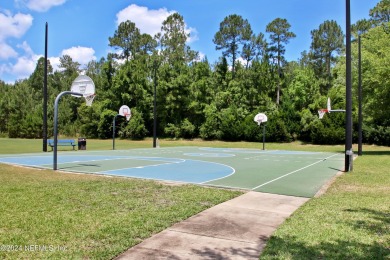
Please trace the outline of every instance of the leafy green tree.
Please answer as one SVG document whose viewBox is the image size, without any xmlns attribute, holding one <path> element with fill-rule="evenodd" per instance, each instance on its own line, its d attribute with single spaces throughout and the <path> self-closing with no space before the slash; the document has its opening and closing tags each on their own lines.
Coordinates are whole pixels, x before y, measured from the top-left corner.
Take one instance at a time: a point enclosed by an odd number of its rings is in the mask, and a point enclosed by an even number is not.
<svg viewBox="0 0 390 260">
<path fill-rule="evenodd" d="M 187 45 L 190 36 L 186 31 L 184 18 L 177 13 L 165 19 L 159 33 L 153 37 L 142 33 L 129 21 L 120 26 L 111 39 L 110 46 L 120 50 L 120 56 L 111 53 L 97 61 L 88 62 L 85 73 L 94 80 L 97 95 L 91 108 L 87 107 L 83 99 L 66 96 L 60 101 L 58 130 L 60 135 L 73 136 L 85 136 L 89 138 L 112 138 L 112 120 L 122 104 L 132 107 L 133 116 L 129 123 L 122 117 L 117 118 L 117 136 L 123 138 L 142 139 L 152 132 L 154 79 L 157 83 L 157 99 L 158 131 L 160 135 L 181 138 L 199 137 L 208 139 L 262 141 L 262 131 L 253 121 L 253 117 L 260 112 L 267 113 L 269 120 L 267 127 L 267 141 L 286 142 L 297 139 L 317 143 L 340 143 L 344 141 L 345 113 L 333 113 L 319 121 L 317 110 L 326 106 L 327 96 L 331 98 L 333 108 L 345 108 L 345 59 L 341 58 L 342 47 L 331 53 L 330 64 L 326 62 L 325 41 L 331 35 L 341 35 L 331 21 L 324 22 L 321 28 L 313 31 L 313 48 L 315 35 L 317 47 L 303 52 L 300 60 L 288 62 L 284 59 L 285 46 L 294 35 L 290 34 L 290 27 L 285 19 L 276 19 L 267 27 L 271 40 L 269 46 L 262 33 L 252 34 L 249 24 L 242 17 L 235 15 L 226 18 L 226 28 L 221 26 L 225 35 L 220 34 L 224 44 L 219 46 L 224 52 L 221 58 L 211 65 L 206 58 L 201 61 L 197 60 L 197 53 Z M 382 1 L 371 11 L 371 20 L 360 20 L 353 27 L 354 35 L 362 34 L 363 80 L 364 142 L 390 145 L 390 120 L 387 112 L 390 101 L 389 95 L 388 68 L 390 51 L 388 47 L 389 35 L 387 28 L 387 1 Z M 19 81 L 11 85 L 0 80 L 0 132 L 10 137 L 41 138 L 42 126 L 42 104 L 43 60 L 41 57 L 29 79 Z M 54 100 L 61 91 L 69 90 L 74 79 L 79 75 L 80 65 L 65 54 L 60 60 L 62 70 L 49 73 L 48 134 L 52 132 L 53 124 Z M 352 44 L 353 66 L 353 87 L 357 88 L 357 48 L 355 40 Z M 279 96 L 280 104 L 274 102 L 276 84 L 283 92 Z M 230 69 L 226 58 L 232 56 L 234 50 L 234 70 Z M 321 95 L 321 87 L 331 86 L 326 95 Z M 242 22 L 243 29 L 235 23 L 234 17 Z M 355 96 L 353 114 L 358 113 Z M 328 44 L 336 44 L 341 37 L 337 37 Z M 239 55 L 247 64 L 237 62 Z M 126 60 L 120 63 L 115 57 Z M 231 34 L 235 29 L 239 36 Z M 313 56 L 315 50 L 318 57 Z"/>
<path fill-rule="evenodd" d="M 101 103 L 94 101 L 93 106 L 91 106 L 81 105 L 78 109 L 78 113 L 80 125 L 78 132 L 81 136 L 89 138 L 97 138 L 102 137 L 106 138 L 110 137 L 110 136 L 107 131 L 104 131 L 104 134 L 100 134 L 97 130 L 98 128 L 101 115 L 102 107 Z"/>
<path fill-rule="evenodd" d="M 67 80 L 77 77 L 80 72 L 80 63 L 76 62 L 74 62 L 72 58 L 68 55 L 62 55 L 64 56 L 60 57 L 60 61 L 59 68 L 63 69 L 62 73 L 66 78 L 67 76 Z"/>
<path fill-rule="evenodd" d="M 186 31 L 184 20 L 182 16 L 178 13 L 174 13 L 168 17 L 164 20 L 161 28 L 162 34 L 160 43 L 162 48 L 162 54 L 166 59 L 166 61 L 172 64 L 177 63 L 187 63 L 192 61 L 198 57 L 198 53 L 190 49 L 190 48 L 186 43 L 190 36 Z"/>
<path fill-rule="evenodd" d="M 270 47 L 269 51 L 273 54 L 277 61 L 278 75 L 278 81 L 277 92 L 276 103 L 279 104 L 280 102 L 281 82 L 280 84 L 281 72 L 281 63 L 284 58 L 285 49 L 285 45 L 289 43 L 290 39 L 297 37 L 294 33 L 290 31 L 291 26 L 286 19 L 276 18 L 266 26 L 266 32 L 270 33 Z"/>
<path fill-rule="evenodd" d="M 29 83 L 32 88 L 37 92 L 41 94 L 42 94 L 43 89 L 44 75 L 44 65 L 45 59 L 44 57 L 40 57 L 38 61 L 36 67 L 34 71 L 30 76 L 29 79 Z M 51 65 L 49 59 L 48 62 L 48 74 L 51 74 L 53 71 L 53 69 Z"/>
<path fill-rule="evenodd" d="M 122 59 L 126 59 L 127 61 L 131 58 L 134 58 L 136 53 L 139 48 L 140 44 L 140 39 L 141 35 L 140 31 L 133 22 L 128 20 L 120 23 L 117 30 L 115 32 L 113 37 L 109 37 L 109 46 L 122 51 L 122 53 L 116 55 L 117 58 Z"/>
<path fill-rule="evenodd" d="M 180 125 L 181 121 L 185 118 L 188 111 L 189 95 L 189 87 L 191 80 L 189 77 L 189 70 L 188 63 L 194 60 L 197 56 L 197 52 L 191 50 L 189 46 L 186 44 L 189 36 L 186 32 L 184 18 L 176 12 L 165 19 L 161 28 L 161 37 L 160 44 L 162 49 L 161 54 L 162 61 L 158 71 L 159 72 L 158 79 L 158 101 L 159 121 L 164 125 L 170 123 L 176 125 Z"/>
<path fill-rule="evenodd" d="M 296 66 L 291 73 L 290 80 L 287 85 L 285 95 L 285 99 L 287 99 L 293 103 L 295 111 L 299 112 L 306 108 L 309 108 L 311 104 L 313 104 L 320 96 L 320 86 L 313 69 L 309 66 Z M 313 112 L 316 112 L 317 107 L 315 107 Z"/>
<path fill-rule="evenodd" d="M 191 139 L 195 136 L 195 132 L 196 128 L 188 119 L 187 117 L 186 119 L 184 119 L 180 127 L 181 135 L 183 138 L 187 138 Z"/>
<path fill-rule="evenodd" d="M 217 108 L 214 104 L 212 104 L 205 107 L 205 120 L 201 127 L 200 128 L 200 137 L 207 140 L 214 139 L 221 139 L 223 135 L 223 133 L 221 130 L 221 117 Z"/>
<path fill-rule="evenodd" d="M 42 136 L 42 101 L 38 104 L 35 98 L 34 99 L 35 90 L 31 88 L 28 84 L 27 80 L 23 80 L 15 84 L 10 92 L 7 108 L 5 110 L 9 112 L 7 121 L 8 136 L 12 138 L 20 137 L 21 138 L 38 138 Z"/>
<path fill-rule="evenodd" d="M 360 20 L 359 20 L 354 24 L 351 26 L 351 30 L 355 37 L 356 39 L 358 35 L 361 35 L 365 33 L 370 29 L 373 28 L 373 22 L 370 20 L 362 19 Z"/>
<path fill-rule="evenodd" d="M 138 112 L 136 108 L 132 108 L 132 117 L 131 119 L 123 129 L 119 131 L 119 136 L 123 138 L 129 138 L 137 140 L 138 139 L 143 139 L 146 135 L 148 132 L 145 126 L 145 124 L 143 118 L 142 113 Z"/>
<path fill-rule="evenodd" d="M 362 62 L 363 74 L 363 94 L 364 98 L 363 107 L 366 120 L 372 125 L 385 126 L 390 126 L 390 117 L 388 112 L 388 108 L 390 103 L 390 81 L 388 75 L 390 75 L 390 68 L 388 65 L 390 61 L 390 48 L 388 43 L 390 40 L 390 35 L 380 27 L 376 27 L 365 34 L 362 38 L 362 55 L 364 58 Z M 354 55 L 357 55 L 355 47 L 354 49 Z"/>
<path fill-rule="evenodd" d="M 213 102 L 215 94 L 215 91 L 212 79 L 212 70 L 206 59 L 204 61 L 192 63 L 190 67 L 189 76 L 192 80 L 189 87 L 189 97 L 188 112 L 186 115 L 188 121 L 195 126 L 194 133 L 189 135 L 196 135 L 199 128 L 204 121 L 204 111 L 205 107 Z"/>
<path fill-rule="evenodd" d="M 383 24 L 390 22 L 390 0 L 381 0 L 374 8 L 370 9 L 369 14 L 371 18 L 371 19 L 376 25 Z"/>
<path fill-rule="evenodd" d="M 219 60 L 215 65 L 215 67 L 214 72 L 212 77 L 212 81 L 215 81 L 215 85 L 219 87 L 221 89 L 226 89 L 229 82 L 231 78 L 231 73 L 230 75 L 228 63 L 226 57 L 222 56 L 224 57 L 219 58 Z"/>
<path fill-rule="evenodd" d="M 7 128 L 10 112 L 11 112 L 9 108 L 9 102 L 11 99 L 11 86 L 7 85 L 5 82 L 0 80 L 0 94 L 1 92 L 0 99 L 0 121 L 2 122 L 0 125 L 0 133 L 6 133 L 8 130 L 8 126 Z"/>
<path fill-rule="evenodd" d="M 326 80 L 327 90 L 329 90 L 331 83 L 331 67 L 336 60 L 336 58 L 333 53 L 340 54 L 343 49 L 344 45 L 344 36 L 341 28 L 336 21 L 332 20 L 328 20 L 321 24 L 320 23 L 319 29 L 313 30 L 311 32 L 312 37 L 311 50 L 312 59 L 315 65 L 318 75 Z"/>
<path fill-rule="evenodd" d="M 267 43 L 265 39 L 264 38 L 264 34 L 260 32 L 257 36 L 253 34 L 248 42 L 244 43 L 242 50 L 241 55 L 242 58 L 247 61 L 246 66 L 247 69 L 249 65 L 250 61 L 254 59 L 255 59 L 259 60 L 260 58 L 265 56 L 267 48 Z"/>
<path fill-rule="evenodd" d="M 248 42 L 251 38 L 252 34 L 252 30 L 250 25 L 248 21 L 240 16 L 235 14 L 225 17 L 224 19 L 220 24 L 219 31 L 215 35 L 213 39 L 214 44 L 216 44 L 216 50 L 223 50 L 223 56 L 232 57 L 232 67 L 233 79 L 235 74 L 236 60 L 240 54 L 240 46 Z M 248 47 L 245 48 L 248 49 Z"/>
</svg>

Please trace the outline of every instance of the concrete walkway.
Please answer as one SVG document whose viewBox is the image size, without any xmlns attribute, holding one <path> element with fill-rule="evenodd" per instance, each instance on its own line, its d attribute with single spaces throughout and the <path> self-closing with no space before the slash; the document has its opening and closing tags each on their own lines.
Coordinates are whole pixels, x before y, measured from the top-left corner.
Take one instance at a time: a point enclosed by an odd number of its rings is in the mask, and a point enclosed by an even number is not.
<svg viewBox="0 0 390 260">
<path fill-rule="evenodd" d="M 232 259 L 236 260 L 241 259 L 258 259 L 260 254 L 268 239 L 277 227 L 298 208 L 310 199 L 296 197 L 254 192 L 248 192 L 248 193 L 208 209 L 157 234 L 128 250 L 115 259 L 128 259 L 181 259 Z"/>
</svg>

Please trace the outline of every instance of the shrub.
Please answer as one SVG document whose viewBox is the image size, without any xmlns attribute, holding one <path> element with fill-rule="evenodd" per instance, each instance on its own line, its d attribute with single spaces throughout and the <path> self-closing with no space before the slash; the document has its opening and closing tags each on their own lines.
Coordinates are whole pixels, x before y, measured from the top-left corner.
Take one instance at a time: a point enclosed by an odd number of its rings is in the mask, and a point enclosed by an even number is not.
<svg viewBox="0 0 390 260">
<path fill-rule="evenodd" d="M 122 138 L 128 138 L 132 139 L 137 140 L 143 139 L 147 134 L 148 132 L 145 126 L 145 122 L 140 111 L 139 113 L 135 107 L 133 110 L 132 108 L 132 116 L 130 120 L 127 124 L 123 131 L 119 131 L 119 136 Z"/>
</svg>

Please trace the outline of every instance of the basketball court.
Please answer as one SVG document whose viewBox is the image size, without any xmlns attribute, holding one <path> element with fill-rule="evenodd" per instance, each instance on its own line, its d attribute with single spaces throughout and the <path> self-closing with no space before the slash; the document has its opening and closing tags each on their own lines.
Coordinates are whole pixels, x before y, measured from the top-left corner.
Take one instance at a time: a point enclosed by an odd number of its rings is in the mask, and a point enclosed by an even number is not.
<svg viewBox="0 0 390 260">
<path fill-rule="evenodd" d="M 58 151 L 57 169 L 64 172 L 69 172 L 138 178 L 210 186 L 248 190 L 270 193 L 303 197 L 313 197 L 319 189 L 344 167 L 344 154 L 338 153 L 270 150 L 202 147 L 171 147 L 167 148 L 159 148 L 95 151 Z M 53 153 L 34 153 L 36 154 L 6 155 L 0 155 L 0 163 L 47 169 L 53 169 Z"/>
</svg>

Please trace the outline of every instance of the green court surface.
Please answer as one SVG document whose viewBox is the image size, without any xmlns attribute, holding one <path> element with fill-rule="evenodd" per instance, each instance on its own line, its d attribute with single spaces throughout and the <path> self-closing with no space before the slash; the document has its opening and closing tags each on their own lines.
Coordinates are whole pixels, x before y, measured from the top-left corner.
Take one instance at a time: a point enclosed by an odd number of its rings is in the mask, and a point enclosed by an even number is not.
<svg viewBox="0 0 390 260">
<path fill-rule="evenodd" d="M 58 171 L 88 173 L 177 182 L 247 190 L 304 197 L 312 197 L 337 173 L 344 168 L 344 155 L 339 153 L 269 150 L 226 148 L 196 147 L 171 147 L 167 148 L 94 151 L 71 151 L 58 153 Z M 0 155 L 0 162 L 10 164 L 52 169 L 53 165 L 53 153 L 38 153 L 40 154 L 6 155 Z"/>
</svg>

